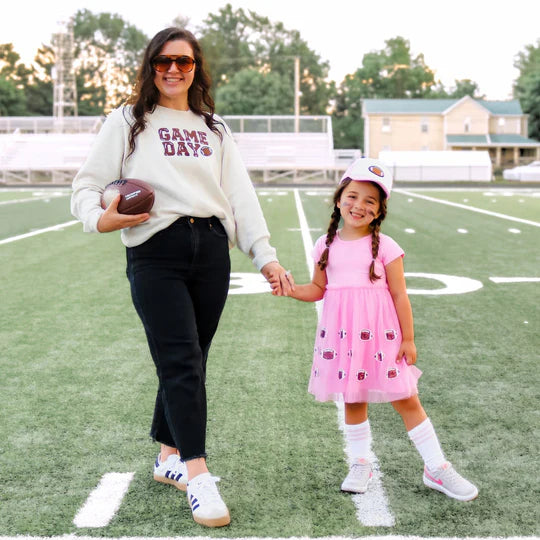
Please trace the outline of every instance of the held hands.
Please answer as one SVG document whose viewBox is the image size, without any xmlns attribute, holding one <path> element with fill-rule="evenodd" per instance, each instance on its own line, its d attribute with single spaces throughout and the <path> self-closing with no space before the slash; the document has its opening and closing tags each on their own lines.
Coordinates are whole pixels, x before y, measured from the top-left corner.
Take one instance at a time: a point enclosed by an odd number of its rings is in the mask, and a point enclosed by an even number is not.
<svg viewBox="0 0 540 540">
<path fill-rule="evenodd" d="M 260 271 L 270 284 L 272 289 L 272 294 L 278 296 L 289 296 L 294 289 L 294 280 L 291 274 L 285 271 L 285 270 L 279 263 L 274 261 L 266 264 Z"/>
<path fill-rule="evenodd" d="M 122 195 L 118 194 L 112 201 L 100 218 L 97 225 L 97 228 L 100 233 L 110 232 L 128 227 L 132 227 L 148 220 L 150 216 L 148 213 L 138 214 L 134 215 L 120 214 L 117 209 Z"/>
<path fill-rule="evenodd" d="M 414 341 L 410 340 L 403 340 L 400 347 L 396 360 L 396 363 L 400 363 L 404 358 L 408 365 L 416 364 L 417 352 L 416 347 Z"/>
</svg>

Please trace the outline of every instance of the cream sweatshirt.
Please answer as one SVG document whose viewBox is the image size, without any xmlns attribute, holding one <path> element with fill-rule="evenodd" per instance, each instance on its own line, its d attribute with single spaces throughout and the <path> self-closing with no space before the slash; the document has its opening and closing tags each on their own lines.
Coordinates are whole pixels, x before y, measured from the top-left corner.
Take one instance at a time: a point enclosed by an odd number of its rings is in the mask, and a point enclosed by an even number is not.
<svg viewBox="0 0 540 540">
<path fill-rule="evenodd" d="M 240 250 L 250 257 L 259 271 L 268 262 L 277 261 L 276 252 L 269 242 L 270 235 L 256 194 L 231 132 L 222 120 L 224 127 L 218 126 L 223 134 L 223 140 L 208 128 L 203 118 L 190 111 L 182 111 L 156 106 L 154 112 L 147 115 L 147 128 L 137 136 L 135 152 L 129 156 L 130 107 L 122 107 L 112 111 L 105 121 L 84 164 L 74 179 L 70 211 L 83 223 L 84 232 L 97 232 L 97 223 L 104 211 L 100 204 L 101 193 L 108 183 L 121 178 L 134 178 L 146 181 L 155 188 L 155 202 L 148 221 L 121 231 L 122 242 L 128 247 L 139 245 L 182 216 L 207 217 L 216 216 L 221 220 L 227 233 L 230 247 L 237 244 Z"/>
</svg>

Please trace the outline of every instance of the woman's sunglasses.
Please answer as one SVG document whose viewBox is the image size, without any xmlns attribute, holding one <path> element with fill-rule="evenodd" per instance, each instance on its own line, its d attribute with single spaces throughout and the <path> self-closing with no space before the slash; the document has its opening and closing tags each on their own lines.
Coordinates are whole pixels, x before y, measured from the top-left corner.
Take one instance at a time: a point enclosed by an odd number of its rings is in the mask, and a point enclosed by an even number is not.
<svg viewBox="0 0 540 540">
<path fill-rule="evenodd" d="M 192 71 L 196 62 L 193 58 L 185 55 L 180 56 L 170 55 L 161 55 L 154 58 L 151 63 L 155 70 L 159 72 L 167 72 L 170 68 L 173 62 L 174 62 L 179 71 L 183 73 L 187 73 Z"/>
</svg>

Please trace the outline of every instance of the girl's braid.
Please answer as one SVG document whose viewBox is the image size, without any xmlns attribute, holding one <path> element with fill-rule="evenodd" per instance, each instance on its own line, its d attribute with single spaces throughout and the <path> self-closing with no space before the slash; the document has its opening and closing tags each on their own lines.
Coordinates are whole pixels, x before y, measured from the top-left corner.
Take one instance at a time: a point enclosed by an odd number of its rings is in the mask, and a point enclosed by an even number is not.
<svg viewBox="0 0 540 540">
<path fill-rule="evenodd" d="M 379 253 L 380 237 L 380 232 L 381 222 L 385 219 L 387 212 L 387 198 L 385 192 L 377 185 L 380 195 L 379 216 L 371 222 L 369 227 L 371 232 L 372 240 L 372 260 L 369 269 L 369 276 L 372 283 L 381 278 L 382 277 L 375 273 L 375 261 Z"/>
<path fill-rule="evenodd" d="M 323 270 L 325 269 L 328 263 L 328 259 L 329 247 L 333 241 L 336 235 L 340 220 L 341 216 L 339 208 L 335 205 L 328 228 L 326 242 L 326 247 L 322 254 L 318 263 L 320 269 Z"/>
<path fill-rule="evenodd" d="M 380 238 L 379 234 L 380 230 L 380 223 L 379 219 L 375 219 L 370 225 L 371 232 L 372 238 L 371 246 L 372 250 L 372 259 L 369 270 L 369 278 L 372 283 L 381 278 L 382 277 L 375 273 L 375 261 L 378 255 L 379 250 Z"/>
</svg>

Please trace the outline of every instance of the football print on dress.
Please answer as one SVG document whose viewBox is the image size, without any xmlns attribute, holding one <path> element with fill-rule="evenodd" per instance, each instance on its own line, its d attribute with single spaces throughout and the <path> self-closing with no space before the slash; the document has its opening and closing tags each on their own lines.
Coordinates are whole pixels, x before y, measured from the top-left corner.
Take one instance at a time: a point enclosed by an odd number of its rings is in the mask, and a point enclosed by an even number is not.
<svg viewBox="0 0 540 540">
<path fill-rule="evenodd" d="M 356 375 L 356 379 L 359 381 L 362 381 L 366 379 L 368 375 L 367 371 L 362 369 L 362 370 L 357 371 Z"/>
<path fill-rule="evenodd" d="M 337 357 L 337 353 L 334 349 L 328 348 L 329 349 L 324 349 L 321 351 L 321 355 L 323 359 L 328 360 L 332 360 Z"/>
<path fill-rule="evenodd" d="M 368 329 L 362 329 L 360 333 L 360 340 L 364 341 L 368 341 L 372 339 L 374 337 L 373 336 L 372 332 Z"/>
</svg>

